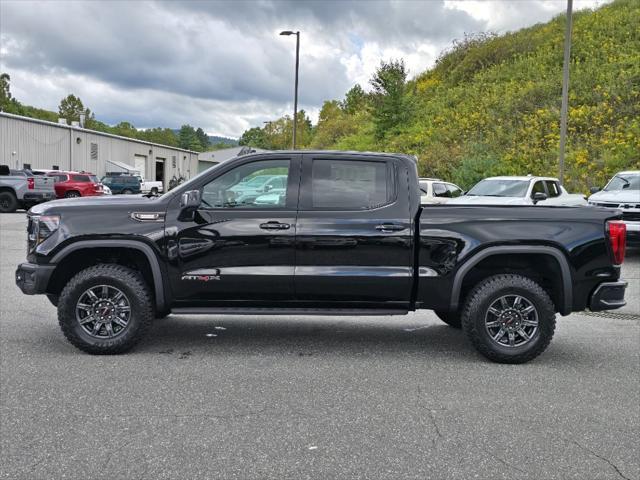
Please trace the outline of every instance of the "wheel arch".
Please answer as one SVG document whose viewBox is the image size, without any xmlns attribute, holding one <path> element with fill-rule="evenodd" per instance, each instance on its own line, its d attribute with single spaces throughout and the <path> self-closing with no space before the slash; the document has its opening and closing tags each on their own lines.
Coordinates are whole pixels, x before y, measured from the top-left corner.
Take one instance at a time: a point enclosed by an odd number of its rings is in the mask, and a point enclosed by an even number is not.
<svg viewBox="0 0 640 480">
<path fill-rule="evenodd" d="M 558 311 L 563 315 L 568 315 L 572 310 L 573 294 L 571 269 L 565 255 L 557 248 L 549 246 L 533 245 L 518 245 L 516 246 L 495 246 L 486 248 L 475 254 L 464 263 L 457 271 L 454 277 L 450 305 L 450 310 L 455 311 L 459 308 L 465 279 L 481 262 L 495 257 L 518 256 L 525 258 L 529 256 L 542 256 L 554 262 L 557 267 L 560 278 L 558 284 L 560 288 L 559 297 L 556 297 Z"/>
<path fill-rule="evenodd" d="M 103 251 L 107 250 L 112 254 L 116 255 L 120 252 L 125 251 L 133 251 L 142 253 L 148 267 L 148 275 L 151 281 L 157 311 L 164 311 L 167 307 L 167 300 L 165 292 L 165 283 L 163 277 L 163 272 L 157 256 L 153 248 L 142 241 L 121 239 L 115 240 L 80 240 L 65 247 L 54 255 L 51 260 L 51 263 L 59 266 L 71 261 L 69 255 L 74 254 L 74 262 L 76 257 L 84 251 L 93 253 L 98 250 Z M 48 285 L 54 284 L 61 278 L 59 276 L 57 280 L 55 270 Z M 51 290 L 48 286 L 47 291 Z"/>
</svg>

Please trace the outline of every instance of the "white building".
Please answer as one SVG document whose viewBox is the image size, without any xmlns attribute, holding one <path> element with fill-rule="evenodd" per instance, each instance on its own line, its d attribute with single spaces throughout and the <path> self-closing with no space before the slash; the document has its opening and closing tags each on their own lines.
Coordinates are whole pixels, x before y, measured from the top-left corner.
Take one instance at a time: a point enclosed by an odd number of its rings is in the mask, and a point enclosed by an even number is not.
<svg viewBox="0 0 640 480">
<path fill-rule="evenodd" d="M 99 177 L 110 171 L 120 171 L 118 164 L 128 165 L 142 174 L 146 179 L 164 181 L 165 190 L 173 176 L 188 179 L 198 173 L 198 153 L 196 152 L 95 131 L 64 124 L 59 124 L 0 112 L 0 164 L 5 164 L 12 168 L 54 169 L 91 172 Z"/>
<path fill-rule="evenodd" d="M 243 146 L 237 146 L 229 148 L 211 151 L 201 152 L 198 156 L 198 172 L 201 172 L 219 163 L 224 162 L 233 158 L 251 153 L 262 152 L 266 150 Z"/>
</svg>

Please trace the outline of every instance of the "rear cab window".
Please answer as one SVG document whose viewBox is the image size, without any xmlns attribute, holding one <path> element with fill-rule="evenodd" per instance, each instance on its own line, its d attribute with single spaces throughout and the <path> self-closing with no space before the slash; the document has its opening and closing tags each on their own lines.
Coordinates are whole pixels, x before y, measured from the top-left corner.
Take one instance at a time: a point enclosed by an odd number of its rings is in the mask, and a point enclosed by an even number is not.
<svg viewBox="0 0 640 480">
<path fill-rule="evenodd" d="M 326 158 L 312 158 L 311 163 L 311 172 L 310 191 L 305 194 L 301 207 L 305 209 L 322 210 L 369 210 L 381 207 L 391 203 L 395 200 L 395 175 L 392 161 L 380 160 L 368 160 L 352 159 L 346 160 Z"/>
</svg>

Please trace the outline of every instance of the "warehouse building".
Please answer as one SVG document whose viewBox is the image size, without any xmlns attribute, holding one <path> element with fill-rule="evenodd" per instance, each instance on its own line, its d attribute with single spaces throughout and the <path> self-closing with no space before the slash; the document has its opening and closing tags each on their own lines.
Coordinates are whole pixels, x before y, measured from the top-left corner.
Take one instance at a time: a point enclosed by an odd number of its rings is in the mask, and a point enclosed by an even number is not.
<svg viewBox="0 0 640 480">
<path fill-rule="evenodd" d="M 198 156 L 198 173 L 204 171 L 213 166 L 227 161 L 233 158 L 253 153 L 258 153 L 268 151 L 265 150 L 247 146 L 236 146 L 234 147 L 217 150 L 201 152 Z"/>
<path fill-rule="evenodd" d="M 50 169 L 85 171 L 96 174 L 100 178 L 107 172 L 121 171 L 129 169 L 140 173 L 145 179 L 164 182 L 165 190 L 173 177 L 188 179 L 198 174 L 198 153 L 196 152 L 95 131 L 73 126 L 34 119 L 0 112 L 0 164 L 7 165 L 11 168 Z"/>
</svg>

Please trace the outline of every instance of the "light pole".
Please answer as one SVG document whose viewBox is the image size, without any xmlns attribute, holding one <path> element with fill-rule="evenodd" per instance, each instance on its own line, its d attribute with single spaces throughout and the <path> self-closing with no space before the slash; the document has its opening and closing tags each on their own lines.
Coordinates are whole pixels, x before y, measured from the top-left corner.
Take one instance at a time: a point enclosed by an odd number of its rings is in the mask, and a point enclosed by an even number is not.
<svg viewBox="0 0 640 480">
<path fill-rule="evenodd" d="M 569 77 L 570 55 L 571 43 L 572 21 L 572 8 L 573 0 L 567 0 L 567 12 L 564 49 L 563 72 L 562 95 L 561 113 L 560 136 L 559 169 L 559 181 L 562 186 L 564 183 L 564 167 L 567 127 L 568 101 Z"/>
<path fill-rule="evenodd" d="M 295 79 L 294 102 L 293 127 L 293 148 L 295 151 L 296 145 L 297 118 L 298 87 L 299 56 L 300 38 L 300 31 L 282 31 L 279 35 L 285 36 L 296 35 L 296 50 L 295 73 Z"/>
</svg>

